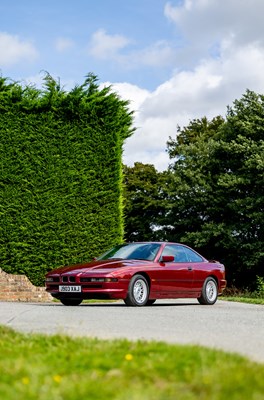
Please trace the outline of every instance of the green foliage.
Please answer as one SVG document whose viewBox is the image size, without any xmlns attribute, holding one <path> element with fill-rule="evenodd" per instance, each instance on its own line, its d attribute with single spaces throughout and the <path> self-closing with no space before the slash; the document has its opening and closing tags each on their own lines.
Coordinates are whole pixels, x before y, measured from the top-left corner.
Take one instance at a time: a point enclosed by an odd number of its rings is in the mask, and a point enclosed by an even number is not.
<svg viewBox="0 0 264 400">
<path fill-rule="evenodd" d="M 263 298 L 264 300 L 264 278 L 259 276 L 257 276 L 256 279 L 256 292 L 258 296 Z"/>
<path fill-rule="evenodd" d="M 209 121 L 206 117 L 191 121 L 187 127 L 179 128 L 175 139 L 170 138 L 168 142 L 168 151 L 171 161 L 169 170 L 159 174 L 153 166 L 136 163 L 134 167 L 125 169 L 125 213 L 126 239 L 131 240 L 153 240 L 160 239 L 186 243 L 195 248 L 208 258 L 218 259 L 226 265 L 228 284 L 254 291 L 256 288 L 256 276 L 263 277 L 264 248 L 264 97 L 248 90 L 241 99 L 234 102 L 233 107 L 228 108 L 226 119 L 219 116 Z"/>
<path fill-rule="evenodd" d="M 18 333 L 4 327 L 0 327 L 0 349 L 1 353 L 0 366 L 1 371 L 0 382 L 0 398 L 7 400 L 30 400 L 62 399 L 69 400 L 79 399 L 140 400 L 150 399 L 157 400 L 220 400 L 224 399 L 235 400 L 263 399 L 264 385 L 263 375 L 264 371 L 264 366 L 250 361 L 237 355 L 195 346 L 188 346 L 170 345 L 159 342 L 136 342 L 132 343 L 124 340 L 106 341 L 83 338 L 74 339 L 64 336 L 27 335 Z"/>
<path fill-rule="evenodd" d="M 159 173 L 153 165 L 136 162 L 133 167 L 124 166 L 124 207 L 125 229 L 125 238 L 128 242 L 133 241 L 160 240 L 163 234 L 160 224 L 161 224 L 161 219 L 165 212 L 166 202 L 165 203 L 166 195 L 167 172 Z"/>
<path fill-rule="evenodd" d="M 122 193 L 122 167 L 121 160 L 123 141 L 132 134 L 132 114 L 127 110 L 128 102 L 120 100 L 110 87 L 99 90 L 96 77 L 90 73 L 82 86 L 77 86 L 69 92 L 65 92 L 57 81 L 47 74 L 44 79 L 45 83 L 43 91 L 30 86 L 23 87 L 17 83 L 10 83 L 4 78 L 0 78 L 0 255 L 0 267 L 7 272 L 27 275 L 34 284 L 41 285 L 46 272 L 56 266 L 85 261 L 98 254 L 123 239 Z"/>
<path fill-rule="evenodd" d="M 221 296 L 221 299 L 230 301 L 234 301 L 247 303 L 254 304 L 264 304 L 264 279 L 261 277 L 257 276 L 256 279 L 255 285 L 251 284 L 253 283 L 249 281 L 251 288 L 245 288 L 241 289 L 236 287 L 230 286 L 226 289 L 223 296 Z M 252 287 L 255 287 L 255 290 L 252 290 Z"/>
<path fill-rule="evenodd" d="M 168 143 L 168 150 L 170 155 L 174 160 L 171 170 L 174 181 L 171 191 L 171 198 L 175 200 L 167 219 L 167 225 L 171 227 L 168 231 L 168 238 L 186 242 L 200 250 L 210 258 L 218 258 L 225 263 L 227 268 L 229 283 L 248 286 L 249 282 L 253 283 L 257 274 L 263 274 L 264 251 L 263 253 L 264 236 L 264 96 L 247 91 L 241 100 L 234 102 L 233 108 L 229 107 L 226 121 L 219 117 L 209 121 L 205 119 L 192 121 L 188 127 L 178 131 L 178 135 L 175 140 L 170 139 Z"/>
</svg>

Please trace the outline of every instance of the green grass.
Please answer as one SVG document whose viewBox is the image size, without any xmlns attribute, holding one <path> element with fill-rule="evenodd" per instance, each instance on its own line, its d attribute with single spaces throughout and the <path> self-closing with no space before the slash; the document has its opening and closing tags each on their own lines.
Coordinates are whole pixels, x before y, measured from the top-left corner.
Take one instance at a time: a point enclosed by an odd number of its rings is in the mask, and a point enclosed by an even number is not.
<svg viewBox="0 0 264 400">
<path fill-rule="evenodd" d="M 257 276 L 256 289 L 255 291 L 251 291 L 247 289 L 239 289 L 235 287 L 229 287 L 224 291 L 224 295 L 220 297 L 220 299 L 230 301 L 241 302 L 255 304 L 264 304 L 264 279 L 261 277 Z"/>
<path fill-rule="evenodd" d="M 240 356 L 212 350 L 196 346 L 188 346 L 170 345 L 160 342 L 131 342 L 123 340 L 105 341 L 84 338 L 72 339 L 66 336 L 50 336 L 34 334 L 21 334 L 0 325 L 0 398 L 7 400 L 66 400 L 70 399 L 137 400 L 215 400 L 219 399 L 256 400 L 264 399 L 264 365 L 252 362 Z"/>
<path fill-rule="evenodd" d="M 249 303 L 252 304 L 264 304 L 264 298 L 251 297 L 243 296 L 221 296 L 219 299 L 221 300 L 237 302 Z"/>
</svg>

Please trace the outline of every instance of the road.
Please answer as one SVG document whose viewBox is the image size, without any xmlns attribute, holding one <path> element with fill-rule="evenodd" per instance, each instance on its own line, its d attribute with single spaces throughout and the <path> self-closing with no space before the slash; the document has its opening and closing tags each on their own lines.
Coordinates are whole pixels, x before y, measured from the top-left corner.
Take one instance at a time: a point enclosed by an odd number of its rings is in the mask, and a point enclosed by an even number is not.
<svg viewBox="0 0 264 400">
<path fill-rule="evenodd" d="M 83 336 L 107 339 L 120 338 L 165 341 L 169 343 L 194 344 L 220 349 L 230 352 L 236 352 L 258 362 L 264 363 L 264 306 L 232 302 L 218 301 L 214 306 L 200 306 L 197 301 L 193 300 L 179 300 L 157 301 L 152 307 L 126 307 L 123 302 L 109 303 L 84 303 L 77 307 L 67 307 L 57 303 L 32 303 L 0 302 L 0 324 L 8 326 L 18 331 L 51 334 L 59 333 L 74 336 Z"/>
</svg>

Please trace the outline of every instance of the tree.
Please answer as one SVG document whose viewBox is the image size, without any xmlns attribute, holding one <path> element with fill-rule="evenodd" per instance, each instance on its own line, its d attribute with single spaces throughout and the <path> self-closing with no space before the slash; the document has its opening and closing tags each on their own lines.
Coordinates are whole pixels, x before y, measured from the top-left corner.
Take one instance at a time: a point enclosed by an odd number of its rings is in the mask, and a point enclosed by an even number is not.
<svg viewBox="0 0 264 400">
<path fill-rule="evenodd" d="M 168 230 L 167 237 L 171 240 L 178 240 L 186 242 L 200 250 L 209 257 L 217 257 L 226 264 L 228 273 L 229 281 L 239 286 L 248 286 L 256 279 L 256 275 L 263 275 L 264 254 L 263 250 L 264 238 L 264 97 L 248 90 L 241 99 L 234 102 L 233 107 L 228 108 L 226 119 L 218 117 L 209 122 L 206 118 L 192 121 L 185 129 L 178 129 L 178 136 L 168 141 L 168 151 L 173 162 L 170 169 L 173 175 L 173 181 L 167 225 L 172 228 Z"/>
<path fill-rule="evenodd" d="M 125 230 L 125 239 L 128 241 L 135 241 L 158 240 L 163 239 L 163 231 L 160 229 L 166 206 L 166 172 L 161 173 L 157 171 L 153 165 L 136 162 L 133 167 L 124 166 L 124 208 Z"/>
</svg>

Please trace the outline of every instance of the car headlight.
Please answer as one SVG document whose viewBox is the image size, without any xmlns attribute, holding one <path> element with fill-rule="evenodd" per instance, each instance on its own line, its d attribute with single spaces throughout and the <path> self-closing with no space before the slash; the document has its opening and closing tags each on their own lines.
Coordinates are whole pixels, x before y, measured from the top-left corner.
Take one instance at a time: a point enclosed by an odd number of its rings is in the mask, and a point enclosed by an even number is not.
<svg viewBox="0 0 264 400">
<path fill-rule="evenodd" d="M 90 281 L 93 282 L 116 282 L 119 280 L 116 278 L 91 278 Z"/>
<path fill-rule="evenodd" d="M 54 280 L 54 278 L 52 277 L 47 277 L 46 280 L 46 282 L 53 282 Z"/>
</svg>

